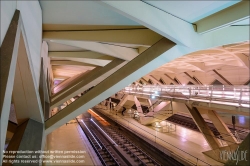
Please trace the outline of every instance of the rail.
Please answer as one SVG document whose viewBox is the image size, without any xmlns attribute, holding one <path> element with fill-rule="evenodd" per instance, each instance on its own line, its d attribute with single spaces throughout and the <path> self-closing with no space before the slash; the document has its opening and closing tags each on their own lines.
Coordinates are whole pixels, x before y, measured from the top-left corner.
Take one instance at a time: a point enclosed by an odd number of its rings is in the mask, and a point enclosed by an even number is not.
<svg viewBox="0 0 250 166">
<path fill-rule="evenodd" d="M 139 131 L 144 131 L 142 132 L 146 133 L 154 138 L 154 142 L 157 143 L 157 139 L 171 146 L 177 150 L 193 158 L 198 162 L 194 163 L 175 153 L 172 152 L 173 155 L 177 156 L 181 159 L 191 164 L 198 165 L 199 161 L 200 162 L 204 164 L 201 165 L 209 165 L 210 166 L 210 164 L 200 159 L 185 151 L 168 142 L 167 142 L 164 140 L 160 138 L 153 134 L 152 134 L 139 126 L 133 123 L 132 123 L 126 119 L 122 117 L 118 117 L 121 119 L 122 119 L 127 122 L 127 125 L 124 125 L 120 123 L 118 124 L 120 125 L 135 133 L 136 133 L 142 136 L 142 138 L 146 138 L 144 137 L 146 136 L 137 131 L 129 127 L 129 125 L 137 126 L 135 127 L 141 130 Z M 111 119 L 114 121 L 117 123 L 118 123 L 117 119 Z M 93 110 L 97 110 L 100 108 L 94 107 L 95 109 Z M 202 164 L 199 164 L 200 165 Z"/>
</svg>

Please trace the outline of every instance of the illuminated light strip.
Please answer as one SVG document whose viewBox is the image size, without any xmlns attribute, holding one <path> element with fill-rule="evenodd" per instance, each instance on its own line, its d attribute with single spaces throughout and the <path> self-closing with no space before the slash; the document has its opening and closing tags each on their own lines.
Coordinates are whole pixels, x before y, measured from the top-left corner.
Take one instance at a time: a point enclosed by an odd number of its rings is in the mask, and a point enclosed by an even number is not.
<svg viewBox="0 0 250 166">
<path fill-rule="evenodd" d="M 112 138 L 110 137 L 109 136 L 106 132 L 99 127 L 99 125 L 98 125 L 91 119 L 92 122 L 105 134 L 116 146 L 118 146 Z"/>
<path fill-rule="evenodd" d="M 83 121 L 82 119 L 81 121 L 87 129 L 92 136 L 95 140 L 101 149 L 102 149 L 101 145 L 99 143 L 95 138 L 92 133 Z"/>
<path fill-rule="evenodd" d="M 103 120 L 103 121 L 108 122 L 100 116 L 92 110 L 90 108 L 89 110 L 97 116 L 99 116 L 97 117 Z"/>
</svg>

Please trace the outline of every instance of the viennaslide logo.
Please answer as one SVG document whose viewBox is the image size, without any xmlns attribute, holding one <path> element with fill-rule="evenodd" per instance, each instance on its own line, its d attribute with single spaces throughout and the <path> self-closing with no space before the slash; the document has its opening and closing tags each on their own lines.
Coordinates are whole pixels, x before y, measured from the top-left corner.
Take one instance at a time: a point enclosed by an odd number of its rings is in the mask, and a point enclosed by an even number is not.
<svg viewBox="0 0 250 166">
<path fill-rule="evenodd" d="M 220 159 L 225 161 L 232 160 L 236 161 L 236 165 L 237 165 L 239 161 L 247 161 L 247 155 L 248 151 L 247 150 L 239 151 L 239 145 L 238 147 L 235 151 L 231 151 L 223 150 L 225 151 L 220 151 Z"/>
</svg>

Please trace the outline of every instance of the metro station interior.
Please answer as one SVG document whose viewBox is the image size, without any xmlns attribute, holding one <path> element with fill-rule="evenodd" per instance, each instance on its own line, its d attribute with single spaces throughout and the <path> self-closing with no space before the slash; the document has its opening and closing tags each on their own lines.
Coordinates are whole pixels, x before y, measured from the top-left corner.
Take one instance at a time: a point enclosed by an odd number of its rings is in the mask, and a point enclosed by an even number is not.
<svg viewBox="0 0 250 166">
<path fill-rule="evenodd" d="M 103 1 L 22 1 L 15 0 L 11 1 L 1 1 L 1 66 L 1 115 L 1 142 L 0 157 L 2 165 L 33 165 L 52 166 L 56 165 L 117 166 L 156 166 L 209 165 L 213 166 L 228 165 L 249 165 L 250 99 L 249 46 L 249 28 L 250 2 L 245 0 L 211 1 Z"/>
</svg>

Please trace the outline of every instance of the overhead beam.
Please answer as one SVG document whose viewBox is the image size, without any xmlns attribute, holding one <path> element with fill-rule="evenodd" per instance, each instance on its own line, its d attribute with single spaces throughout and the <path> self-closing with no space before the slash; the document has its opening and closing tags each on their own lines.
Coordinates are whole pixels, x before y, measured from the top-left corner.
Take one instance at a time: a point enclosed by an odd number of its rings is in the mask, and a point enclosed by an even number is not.
<svg viewBox="0 0 250 166">
<path fill-rule="evenodd" d="M 225 9 L 218 12 L 207 17 L 196 22 L 194 23 L 196 24 L 197 32 L 201 34 L 221 28 L 232 25 L 233 24 L 237 22 L 248 18 L 249 20 L 249 8 L 250 4 L 249 1 L 242 1 L 238 3 Z"/>
<path fill-rule="evenodd" d="M 108 55 L 125 60 L 131 60 L 137 56 L 138 54 L 138 53 L 137 49 L 129 48 L 118 46 L 108 44 L 100 43 L 95 42 L 81 41 L 57 40 L 52 40 L 52 42 L 63 44 L 67 45 L 81 48 L 89 50 L 103 54 Z"/>
<path fill-rule="evenodd" d="M 56 96 L 60 96 L 55 99 L 55 100 L 51 102 L 51 109 L 65 102 L 71 98 L 81 93 L 85 90 L 90 88 L 98 84 L 112 74 L 117 70 L 127 63 L 127 62 L 124 61 L 120 59 L 116 59 L 104 67 L 90 72 L 84 77 L 83 77 L 82 81 L 70 89 L 66 88 L 62 91 L 57 94 Z M 54 96 L 53 99 L 55 98 Z"/>
<path fill-rule="evenodd" d="M 81 97 L 77 100 L 59 112 L 48 120 L 46 122 L 45 126 L 47 134 L 54 130 L 85 111 L 109 97 L 126 86 L 130 83 L 138 79 L 143 76 L 162 65 L 176 58 L 193 51 L 192 49 L 185 47 L 176 45 L 172 42 L 164 38 L 155 44 L 117 71 L 111 75 Z"/>
<path fill-rule="evenodd" d="M 53 60 L 49 63 L 52 65 L 63 65 L 78 66 L 86 66 L 84 67 L 89 68 L 89 70 L 91 70 L 97 66 L 97 65 L 90 64 L 86 63 L 73 61 L 65 60 L 60 60 L 62 61 L 58 60 Z"/>
<path fill-rule="evenodd" d="M 223 80 L 223 82 L 222 83 L 224 83 L 225 85 L 234 85 L 230 82 L 224 77 L 218 71 L 214 70 L 213 71 L 217 75 L 215 76 L 217 78 L 219 77 L 220 79 L 219 81 Z M 217 76 L 217 77 L 216 76 Z"/>
<path fill-rule="evenodd" d="M 77 31 L 82 30 L 114 30 L 135 29 L 147 29 L 143 26 L 139 25 L 106 25 L 94 25 L 70 24 L 43 24 L 43 31 L 58 31 L 73 30 Z"/>
<path fill-rule="evenodd" d="M 116 30 L 94 30 L 86 31 L 88 30 L 80 31 L 81 30 L 75 31 L 47 31 L 43 32 L 43 39 L 46 40 L 69 40 L 84 41 L 105 42 L 117 43 L 118 46 L 120 44 L 119 43 L 136 45 L 145 46 L 150 46 L 162 38 L 162 36 L 149 29 L 144 28 L 146 29 L 136 29 Z"/>
<path fill-rule="evenodd" d="M 82 58 L 95 59 L 108 60 L 112 60 L 116 58 L 107 55 L 96 52 L 90 51 L 84 51 L 82 52 L 49 52 L 48 55 L 50 58 Z"/>
<path fill-rule="evenodd" d="M 70 89 L 72 89 L 72 88 L 80 83 L 86 79 L 84 78 L 87 78 L 91 76 L 92 74 L 93 76 L 93 73 L 97 72 L 102 69 L 100 68 L 102 67 L 99 67 L 95 68 L 96 69 L 90 71 L 85 74 L 78 75 L 76 79 L 75 77 L 74 80 L 70 80 L 67 85 L 62 87 L 59 91 L 55 91 L 57 92 L 52 96 L 51 101 L 54 101 L 60 96 L 66 92 Z"/>
<path fill-rule="evenodd" d="M 169 74 L 164 73 L 164 76 L 170 80 L 171 80 L 171 82 L 175 85 L 179 85 L 179 83 L 177 82 L 168 75 Z"/>
<path fill-rule="evenodd" d="M 142 1 L 107 1 L 102 0 L 100 3 L 123 15 L 140 24 L 143 25 L 148 28 L 169 39 L 178 44 L 183 45 L 194 48 L 200 43 L 198 42 L 199 38 L 198 34 L 194 31 L 193 26 L 191 23 L 186 22 L 183 20 L 163 11 L 156 8 Z"/>
<path fill-rule="evenodd" d="M 220 29 L 200 35 L 200 36 L 202 39 L 203 48 L 201 49 L 207 49 L 216 47 L 224 45 L 228 45 L 231 44 L 244 42 L 249 41 L 250 32 L 249 30 L 249 26 L 231 26 Z"/>
<path fill-rule="evenodd" d="M 149 77 L 153 80 L 160 85 L 162 85 L 162 83 L 152 75 L 148 75 L 148 77 Z"/>
<path fill-rule="evenodd" d="M 195 84 L 193 85 L 201 84 L 193 78 L 193 77 L 186 72 L 183 73 L 187 76 L 186 79 L 188 76 L 188 80 L 192 82 L 193 83 Z"/>
<path fill-rule="evenodd" d="M 150 83 L 143 77 L 141 77 L 141 80 L 145 83 L 147 84 L 145 85 L 150 85 Z"/>
<path fill-rule="evenodd" d="M 67 87 L 71 88 L 74 85 L 78 83 L 82 80 L 82 77 L 85 77 L 87 73 L 91 72 L 89 71 L 85 71 L 87 72 L 84 72 L 68 79 L 62 82 L 55 87 L 54 86 L 53 91 L 55 94 L 56 96 L 56 92 L 57 93 L 63 89 L 65 89 Z M 53 97 L 55 96 L 52 96 L 51 100 L 53 100 Z M 97 67 L 100 68 L 102 67 Z"/>
</svg>

